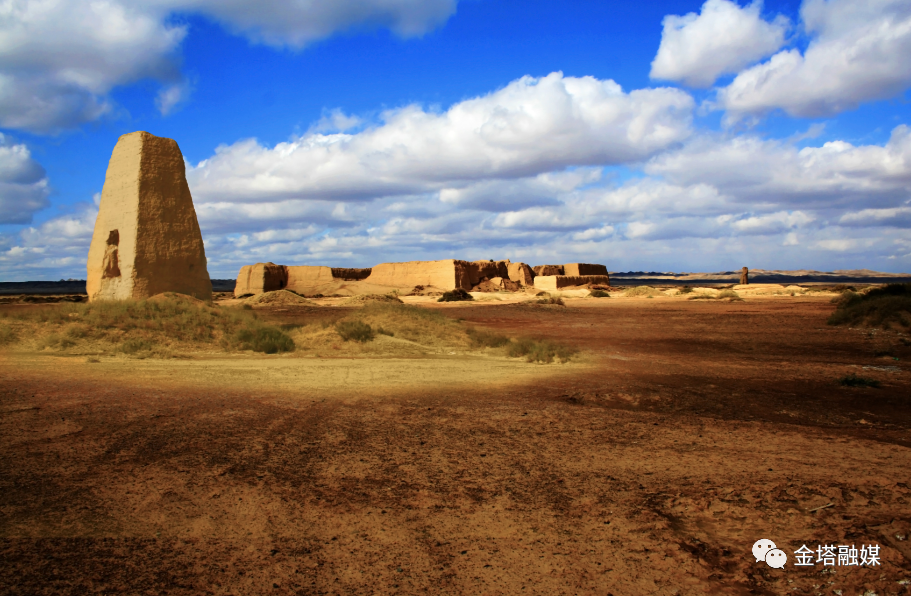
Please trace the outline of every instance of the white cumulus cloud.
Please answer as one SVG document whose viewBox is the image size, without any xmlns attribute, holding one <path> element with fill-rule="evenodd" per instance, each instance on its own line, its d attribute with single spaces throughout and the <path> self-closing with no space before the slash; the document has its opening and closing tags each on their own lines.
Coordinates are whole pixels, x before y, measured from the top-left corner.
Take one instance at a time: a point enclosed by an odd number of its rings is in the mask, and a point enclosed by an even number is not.
<svg viewBox="0 0 911 596">
<path fill-rule="evenodd" d="M 314 132 L 270 148 L 251 139 L 217 148 L 215 155 L 187 171 L 194 197 L 203 202 L 268 202 L 293 199 L 334 200 L 361 200 L 461 188 L 477 180 L 523 178 L 574 166 L 617 164 L 640 160 L 689 137 L 693 100 L 686 92 L 665 88 L 625 91 L 615 82 L 587 77 L 565 77 L 558 72 L 540 78 L 524 77 L 488 95 L 459 102 L 440 114 L 413 105 L 383 113 L 381 123 L 354 134 L 321 134 Z M 456 191 L 445 193 L 445 199 L 458 202 L 463 194 Z"/>
<path fill-rule="evenodd" d="M 744 7 L 729 0 L 707 0 L 702 7 L 700 14 L 690 13 L 684 16 L 669 15 L 664 18 L 661 42 L 656 56 L 652 63 L 650 76 L 655 79 L 679 81 L 693 87 L 710 87 L 720 75 L 732 74 L 757 61 L 772 54 L 783 46 L 790 23 L 786 17 L 780 15 L 770 22 L 761 17 L 762 2 L 758 0 Z"/>
<path fill-rule="evenodd" d="M 280 0 L 164 0 L 160 2 L 177 10 L 199 12 L 215 18 L 228 28 L 253 40 L 275 46 L 301 47 L 309 43 L 355 27 L 384 27 L 403 37 L 419 36 L 445 22 L 456 10 L 457 0 L 298 0 L 292 1 Z"/>
<path fill-rule="evenodd" d="M 0 134 L 0 224 L 21 224 L 31 222 L 34 213 L 48 206 L 49 183 L 44 168 L 32 158 L 29 150 L 25 145 L 12 142 L 8 137 Z"/>
<path fill-rule="evenodd" d="M 720 90 L 718 96 L 718 104 L 728 111 L 728 118 L 735 120 L 745 115 L 760 115 L 778 108 L 794 117 L 825 117 L 855 108 L 863 102 L 893 97 L 901 93 L 911 85 L 911 30 L 911 4 L 906 0 L 805 0 L 801 9 L 802 22 L 811 40 L 804 54 L 797 49 L 783 50 L 764 62 L 740 72 L 730 85 Z"/>
<path fill-rule="evenodd" d="M 419 35 L 445 21 L 456 9 L 456 0 L 298 0 L 291 2 L 276 0 L 5 0 L 0 3 L 0 123 L 2 127 L 41 133 L 52 133 L 98 119 L 114 111 L 108 94 L 113 88 L 150 77 L 164 84 L 156 99 L 157 108 L 165 115 L 187 95 L 187 85 L 181 81 L 178 63 L 180 45 L 188 32 L 186 26 L 172 22 L 173 15 L 196 13 L 213 18 L 232 31 L 264 44 L 299 48 L 311 42 L 354 27 L 387 27 L 402 36 Z"/>
</svg>

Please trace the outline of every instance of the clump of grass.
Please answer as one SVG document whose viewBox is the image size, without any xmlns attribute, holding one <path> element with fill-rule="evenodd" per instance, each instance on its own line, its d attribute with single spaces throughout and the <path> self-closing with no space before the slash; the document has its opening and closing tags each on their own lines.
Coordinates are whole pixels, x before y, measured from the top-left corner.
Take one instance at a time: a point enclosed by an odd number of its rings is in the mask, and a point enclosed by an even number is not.
<svg viewBox="0 0 911 596">
<path fill-rule="evenodd" d="M 678 290 L 679 295 L 680 294 L 688 294 L 693 292 L 693 288 L 689 286 L 684 286 Z"/>
<path fill-rule="evenodd" d="M 119 347 L 119 351 L 123 353 L 133 355 L 138 353 L 151 351 L 153 346 L 149 341 L 141 339 L 136 338 L 132 339 L 129 339 L 123 342 Z"/>
<path fill-rule="evenodd" d="M 43 338 L 39 343 L 39 347 L 42 349 L 48 348 L 61 350 L 75 346 L 76 342 L 69 338 L 65 334 L 55 333 L 51 333 Z"/>
<path fill-rule="evenodd" d="M 708 293 L 700 293 L 688 297 L 688 300 L 713 300 L 717 297 Z"/>
<path fill-rule="evenodd" d="M 0 346 L 13 343 L 18 339 L 18 337 L 14 330 L 8 324 L 0 325 Z"/>
<path fill-rule="evenodd" d="M 836 311 L 829 317 L 828 324 L 833 325 L 849 324 L 854 325 L 865 325 L 873 327 L 886 327 L 894 323 L 906 328 L 911 327 L 911 282 L 902 284 L 890 284 L 870 290 L 862 294 L 847 290 L 835 301 L 837 305 Z"/>
<path fill-rule="evenodd" d="M 394 331 L 385 329 L 379 326 L 376 330 L 377 333 L 383 335 L 391 337 L 394 337 L 395 334 Z"/>
<path fill-rule="evenodd" d="M 547 295 L 542 297 L 535 301 L 536 304 L 566 306 L 562 298 L 558 296 Z"/>
<path fill-rule="evenodd" d="M 361 321 L 376 329 L 382 329 L 397 338 L 428 346 L 467 346 L 471 343 L 465 326 L 437 311 L 410 305 L 393 303 L 370 303 L 344 319 Z"/>
<path fill-rule="evenodd" d="M 882 384 L 877 380 L 860 377 L 853 373 L 852 373 L 842 378 L 839 381 L 842 386 L 855 387 L 866 387 L 877 388 Z"/>
<path fill-rule="evenodd" d="M 270 326 L 262 326 L 254 328 L 243 328 L 239 330 L 236 335 L 236 340 L 242 349 L 269 354 L 289 352 L 293 352 L 296 346 L 293 340 L 280 329 Z"/>
<path fill-rule="evenodd" d="M 597 298 L 610 298 L 610 296 L 609 292 L 602 290 L 594 290 L 590 292 L 590 297 Z"/>
<path fill-rule="evenodd" d="M 566 363 L 575 352 L 574 349 L 545 340 L 535 340 L 528 338 L 522 338 L 509 343 L 507 350 L 507 355 L 511 357 L 525 357 L 528 362 L 552 363 L 556 358 Z"/>
<path fill-rule="evenodd" d="M 632 288 L 626 291 L 624 295 L 628 297 L 639 297 L 641 296 L 650 297 L 661 294 L 660 290 L 650 286 L 637 286 L 639 287 Z"/>
<path fill-rule="evenodd" d="M 484 331 L 469 329 L 468 334 L 471 339 L 473 344 L 480 347 L 485 347 L 496 348 L 501 347 L 510 343 L 510 339 L 505 336 Z"/>
<path fill-rule="evenodd" d="M 340 337 L 345 341 L 354 341 L 364 343 L 371 341 L 375 338 L 376 333 L 370 325 L 358 320 L 347 320 L 338 322 L 335 327 Z"/>
<path fill-rule="evenodd" d="M 178 294 L 156 295 L 148 300 L 133 300 L 60 305 L 17 317 L 18 342 L 23 343 L 26 336 L 36 338 L 34 345 L 39 349 L 65 350 L 91 344 L 92 350 L 110 350 L 132 355 L 166 357 L 171 354 L 171 348 L 220 348 L 226 350 L 244 349 L 288 351 L 290 338 L 282 339 L 283 331 L 264 324 L 249 310 L 227 307 L 218 307 Z"/>
<path fill-rule="evenodd" d="M 457 288 L 451 291 L 444 292 L 442 296 L 438 300 L 438 302 L 463 301 L 471 301 L 473 298 L 470 293 L 461 288 Z"/>
</svg>

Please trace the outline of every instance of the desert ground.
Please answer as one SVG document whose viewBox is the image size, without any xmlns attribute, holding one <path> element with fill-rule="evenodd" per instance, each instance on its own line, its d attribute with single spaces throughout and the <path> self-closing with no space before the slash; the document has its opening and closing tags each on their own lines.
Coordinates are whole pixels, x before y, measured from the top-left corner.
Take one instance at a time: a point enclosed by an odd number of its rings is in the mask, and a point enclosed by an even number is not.
<svg viewBox="0 0 911 596">
<path fill-rule="evenodd" d="M 303 356 L 213 353 L 169 358 L 91 357 L 47 351 L 0 351 L 0 594 L 530 594 L 657 595 L 688 594 L 911 594 L 911 343 L 906 332 L 827 325 L 832 296 L 775 294 L 733 302 L 663 297 L 585 299 L 567 294 L 564 307 L 498 299 L 442 304 L 420 297 L 404 299 L 484 331 L 552 340 L 579 350 L 568 362 L 540 364 L 490 353 L 442 349 L 349 354 L 333 347 Z M 794 552 L 804 545 L 880 545 L 880 566 L 794 566 Z M 338 318 L 353 308 L 327 299 L 315 305 L 261 308 L 261 316 L 284 324 Z M 760 538 L 772 539 L 789 557 L 785 569 L 773 569 L 751 556 L 751 547 Z M 851 373 L 881 382 L 878 388 L 842 386 L 838 380 Z M 3 309 L 54 309 L 61 305 L 8 304 Z"/>
</svg>

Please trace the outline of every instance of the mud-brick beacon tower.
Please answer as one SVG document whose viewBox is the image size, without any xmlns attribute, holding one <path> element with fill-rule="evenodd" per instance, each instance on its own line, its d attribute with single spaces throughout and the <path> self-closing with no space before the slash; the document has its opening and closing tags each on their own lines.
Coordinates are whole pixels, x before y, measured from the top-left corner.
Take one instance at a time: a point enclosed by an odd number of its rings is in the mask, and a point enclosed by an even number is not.
<svg viewBox="0 0 911 596">
<path fill-rule="evenodd" d="M 201 233 L 186 178 L 184 161 L 180 149 L 174 140 L 139 131 L 121 136 L 114 149 L 108 166 L 87 264 L 87 292 L 90 301 L 142 299 L 164 292 L 176 292 L 211 301 L 212 291 Z"/>
</svg>

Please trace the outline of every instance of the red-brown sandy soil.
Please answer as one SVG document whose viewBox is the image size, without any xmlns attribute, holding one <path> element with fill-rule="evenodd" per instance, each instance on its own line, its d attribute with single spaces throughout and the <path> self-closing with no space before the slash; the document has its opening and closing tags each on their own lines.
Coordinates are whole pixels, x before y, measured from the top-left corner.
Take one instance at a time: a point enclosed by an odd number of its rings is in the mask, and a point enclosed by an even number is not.
<svg viewBox="0 0 911 596">
<path fill-rule="evenodd" d="M 632 299 L 569 300 L 566 307 L 499 305 L 444 306 L 446 314 L 515 336 L 550 338 L 579 347 L 588 365 L 553 365 L 526 381 L 435 384 L 427 368 L 415 373 L 415 384 L 314 390 L 195 382 L 188 370 L 210 364 L 194 361 L 169 378 L 70 359 L 0 355 L 0 594 L 721 594 L 910 594 L 911 573 L 911 350 L 895 332 L 834 328 L 824 324 L 833 307 L 823 298 L 783 297 L 739 302 Z M 803 545 L 880 545 L 881 566 L 794 566 L 794 551 Z M 785 569 L 772 569 L 750 555 L 753 542 L 770 538 L 789 555 Z M 881 388 L 844 388 L 837 381 L 850 372 L 881 381 Z M 315 315 L 308 309 L 274 314 L 289 319 Z"/>
</svg>

